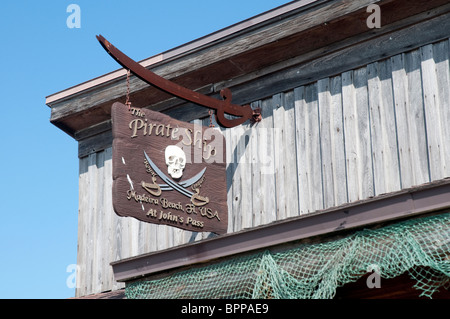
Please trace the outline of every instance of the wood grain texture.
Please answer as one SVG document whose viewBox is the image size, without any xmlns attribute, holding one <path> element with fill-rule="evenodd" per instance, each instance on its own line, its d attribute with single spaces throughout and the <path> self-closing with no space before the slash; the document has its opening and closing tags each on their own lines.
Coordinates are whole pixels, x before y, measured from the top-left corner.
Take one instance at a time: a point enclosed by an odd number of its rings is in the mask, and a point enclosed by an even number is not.
<svg viewBox="0 0 450 319">
<path fill-rule="evenodd" d="M 226 187 L 226 143 L 220 131 L 211 129 L 199 123 L 192 124 L 175 120 L 161 113 L 148 110 L 139 110 L 139 115 L 133 113 L 135 109 L 128 110 L 127 106 L 116 102 L 112 107 L 113 133 L 113 210 L 120 216 L 128 216 L 144 222 L 167 225 L 193 231 L 212 232 L 220 234 L 226 233 L 228 218 Z M 180 167 L 168 162 L 168 148 L 176 148 L 179 152 L 172 155 L 183 161 Z M 182 170 L 179 176 L 173 174 L 170 170 L 172 166 Z M 186 185 L 182 183 L 195 179 Z M 135 228 L 140 226 L 136 223 Z"/>
<path fill-rule="evenodd" d="M 227 232 L 233 232 L 312 212 L 449 177 L 450 106 L 449 39 L 437 42 L 337 74 L 331 74 L 310 83 L 253 102 L 253 106 L 262 107 L 262 121 L 255 125 L 247 125 L 221 130 L 226 140 L 226 186 L 229 221 Z M 77 296 L 123 287 L 113 279 L 109 263 L 135 255 L 152 252 L 207 238 L 212 234 L 172 228 L 167 226 L 142 223 L 132 219 L 119 217 L 112 211 L 112 147 L 80 158 L 79 241 L 78 251 Z M 209 124 L 209 117 L 195 123 Z"/>
</svg>

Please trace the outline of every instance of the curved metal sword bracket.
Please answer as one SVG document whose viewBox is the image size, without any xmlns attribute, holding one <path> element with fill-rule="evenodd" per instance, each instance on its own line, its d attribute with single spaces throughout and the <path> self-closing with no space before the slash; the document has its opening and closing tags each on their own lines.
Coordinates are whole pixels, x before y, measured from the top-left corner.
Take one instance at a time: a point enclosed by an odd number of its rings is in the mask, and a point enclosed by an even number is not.
<svg viewBox="0 0 450 319">
<path fill-rule="evenodd" d="M 253 110 L 250 105 L 239 106 L 231 103 L 232 97 L 231 91 L 227 88 L 220 91 L 220 95 L 223 100 L 219 100 L 188 89 L 161 77 L 152 72 L 130 58 L 116 48 L 102 36 L 98 34 L 97 39 L 106 51 L 123 67 L 145 82 L 163 91 L 187 101 L 209 108 L 214 109 L 217 122 L 224 127 L 233 127 L 241 124 L 249 120 L 253 123 L 261 121 L 261 110 L 257 109 Z M 230 119 L 225 117 L 225 114 L 236 116 L 238 118 Z"/>
</svg>

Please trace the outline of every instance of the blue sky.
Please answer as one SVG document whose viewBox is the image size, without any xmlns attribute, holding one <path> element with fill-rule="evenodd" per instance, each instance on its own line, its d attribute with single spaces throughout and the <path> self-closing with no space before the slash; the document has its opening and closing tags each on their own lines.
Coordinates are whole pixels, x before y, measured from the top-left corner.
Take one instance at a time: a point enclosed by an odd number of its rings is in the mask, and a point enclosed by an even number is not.
<svg viewBox="0 0 450 319">
<path fill-rule="evenodd" d="M 1 46 L 0 55 L 0 153 L 0 215 L 0 280 L 2 284 L 0 298 L 32 299 L 65 298 L 74 297 L 74 288 L 68 287 L 67 282 L 72 273 L 66 269 L 77 261 L 78 174 L 77 142 L 50 123 L 50 108 L 45 105 L 45 97 L 119 68 L 97 42 L 94 35 L 101 34 L 135 60 L 142 60 L 289 2 L 278 0 L 239 0 L 146 1 L 136 0 L 122 1 L 100 0 L 45 0 L 39 1 L 18 0 L 2 2 L 0 17 Z M 68 28 L 66 21 L 70 14 L 66 8 L 73 3 L 81 8 L 81 28 Z"/>
</svg>

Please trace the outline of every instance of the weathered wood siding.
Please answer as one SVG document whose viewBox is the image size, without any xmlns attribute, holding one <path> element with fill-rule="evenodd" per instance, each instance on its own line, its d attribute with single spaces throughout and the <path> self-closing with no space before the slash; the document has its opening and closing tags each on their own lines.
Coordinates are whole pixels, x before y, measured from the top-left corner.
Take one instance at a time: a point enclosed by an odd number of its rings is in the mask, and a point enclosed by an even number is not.
<svg viewBox="0 0 450 319">
<path fill-rule="evenodd" d="M 303 86 L 254 102 L 253 106 L 262 108 L 263 121 L 253 126 L 249 125 L 223 130 L 227 141 L 229 226 L 229 233 L 283 219 L 390 192 L 450 176 L 450 104 L 449 40 L 445 40 L 352 70 L 318 80 Z M 77 296 L 115 289 L 124 286 L 114 281 L 109 262 L 167 248 L 204 238 L 211 234 L 189 232 L 173 228 L 142 223 L 135 220 L 116 216 L 111 207 L 111 148 L 80 159 L 80 190 L 78 263 L 80 270 L 77 275 Z M 209 125 L 209 119 L 204 119 L 202 124 Z"/>
<path fill-rule="evenodd" d="M 449 41 L 446 40 L 353 70 L 278 94 L 258 102 L 263 108 L 263 121 L 256 126 L 246 125 L 226 130 L 231 155 L 230 172 L 232 183 L 229 201 L 233 220 L 233 231 L 284 218 L 314 211 L 390 192 L 450 176 L 450 114 Z"/>
</svg>

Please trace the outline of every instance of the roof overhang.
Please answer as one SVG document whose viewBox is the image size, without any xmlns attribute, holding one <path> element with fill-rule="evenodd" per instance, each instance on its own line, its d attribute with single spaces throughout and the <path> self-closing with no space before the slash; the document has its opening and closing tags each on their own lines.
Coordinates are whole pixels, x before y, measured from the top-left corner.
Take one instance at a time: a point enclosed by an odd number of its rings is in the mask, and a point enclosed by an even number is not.
<svg viewBox="0 0 450 319">
<path fill-rule="evenodd" d="M 447 0 L 432 0 L 425 2 L 417 0 L 301 0 L 292 2 L 181 46 L 139 62 L 157 74 L 188 88 L 218 98 L 218 92 L 225 87 L 229 87 L 233 92 L 233 102 L 237 104 L 249 103 L 255 100 L 264 98 L 262 90 L 251 94 L 247 92 L 240 94 L 238 88 L 254 80 L 291 66 L 306 64 L 316 58 L 351 45 L 350 39 L 361 42 L 378 37 L 395 28 L 400 29 L 417 22 L 413 18 L 404 23 L 394 23 L 446 4 Z M 46 98 L 46 104 L 52 108 L 50 122 L 77 139 L 86 134 L 80 133 L 92 127 L 109 121 L 111 105 L 115 102 L 124 102 L 126 89 L 126 70 L 118 70 L 57 93 L 51 95 Z M 184 112 L 185 102 L 167 94 L 132 76 L 130 82 L 130 97 L 135 107 L 146 107 L 169 114 L 179 119 L 188 121 L 208 114 L 206 108 L 190 105 L 191 112 Z M 383 26 L 395 26 L 378 29 L 367 28 L 366 20 L 369 15 L 367 6 L 376 2 L 381 8 L 381 17 Z M 304 76 L 304 81 L 313 80 L 309 74 Z M 127 48 L 121 48 L 125 53 Z"/>
</svg>

